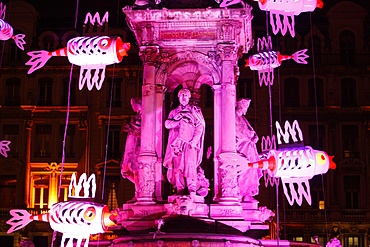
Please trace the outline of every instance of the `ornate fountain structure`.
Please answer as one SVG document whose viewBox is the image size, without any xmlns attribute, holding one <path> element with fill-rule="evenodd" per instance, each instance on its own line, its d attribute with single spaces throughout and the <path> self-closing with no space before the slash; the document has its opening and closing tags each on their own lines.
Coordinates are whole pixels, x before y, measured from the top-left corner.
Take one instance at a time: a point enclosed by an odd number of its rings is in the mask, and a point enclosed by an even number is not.
<svg viewBox="0 0 370 247">
<path fill-rule="evenodd" d="M 241 4 L 232 8 L 216 8 L 166 9 L 144 9 L 137 6 L 127 6 L 123 9 L 128 25 L 135 35 L 140 50 L 139 54 L 144 64 L 143 75 L 141 125 L 141 141 L 135 173 L 137 177 L 135 203 L 126 203 L 119 213 L 119 223 L 130 231 L 142 231 L 158 226 L 158 220 L 178 220 L 182 217 L 188 217 L 206 222 L 217 222 L 241 232 L 252 230 L 267 230 L 269 226 L 264 223 L 274 214 L 264 207 L 259 207 L 258 202 L 252 196 L 245 199 L 241 196 L 238 179 L 239 167 L 246 164 L 251 160 L 237 152 L 235 119 L 236 97 L 236 79 L 238 75 L 238 60 L 243 53 L 247 53 L 253 45 L 251 22 L 253 17 L 251 13 L 252 8 L 248 5 Z M 204 204 L 204 194 L 194 193 L 179 193 L 169 196 L 167 202 L 162 201 L 162 173 L 163 163 L 166 158 L 162 154 L 162 149 L 166 149 L 162 136 L 167 125 L 162 122 L 169 116 L 164 116 L 163 107 L 165 92 L 173 92 L 178 86 L 188 89 L 191 93 L 190 103 L 196 107 L 201 95 L 200 91 L 203 84 L 211 86 L 213 93 L 214 110 L 213 114 L 214 124 L 214 194 L 213 203 L 209 205 Z M 185 166 L 189 164 L 190 153 L 185 160 Z"/>
</svg>

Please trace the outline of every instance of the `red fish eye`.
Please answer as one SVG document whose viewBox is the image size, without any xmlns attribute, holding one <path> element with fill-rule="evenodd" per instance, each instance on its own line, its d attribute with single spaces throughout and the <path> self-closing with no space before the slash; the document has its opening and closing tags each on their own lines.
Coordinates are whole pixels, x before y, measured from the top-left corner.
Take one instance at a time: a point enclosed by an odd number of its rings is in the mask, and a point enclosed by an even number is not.
<svg viewBox="0 0 370 247">
<path fill-rule="evenodd" d="M 100 39 L 99 46 L 100 48 L 105 50 L 109 48 L 111 44 L 111 40 L 109 38 L 105 38 L 101 40 Z"/>
<path fill-rule="evenodd" d="M 321 159 L 324 160 L 326 159 L 324 155 L 321 155 Z"/>
<path fill-rule="evenodd" d="M 83 216 L 86 221 L 91 221 L 95 218 L 96 214 L 96 211 L 94 207 L 89 207 L 89 209 L 88 207 L 84 213 L 84 216 Z"/>
</svg>

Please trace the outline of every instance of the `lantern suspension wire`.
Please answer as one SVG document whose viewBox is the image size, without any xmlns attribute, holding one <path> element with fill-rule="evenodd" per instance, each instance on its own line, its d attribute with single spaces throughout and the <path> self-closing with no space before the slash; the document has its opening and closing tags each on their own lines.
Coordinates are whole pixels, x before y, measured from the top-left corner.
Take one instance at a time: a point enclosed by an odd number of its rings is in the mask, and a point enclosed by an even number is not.
<svg viewBox="0 0 370 247">
<path fill-rule="evenodd" d="M 319 145 L 319 133 L 320 135 L 319 128 L 318 112 L 317 93 L 317 86 L 316 75 L 315 58 L 314 53 L 315 55 L 314 44 L 313 34 L 312 25 L 312 14 L 311 12 L 309 13 L 310 21 L 311 47 L 312 53 L 311 51 L 312 61 L 313 76 L 314 90 L 315 110 L 316 130 L 316 146 L 318 149 Z M 324 209 L 325 229 L 326 233 L 325 231 L 326 242 L 329 242 L 330 240 L 328 232 L 327 212 L 326 211 L 325 204 L 326 200 L 325 195 L 325 190 L 324 177 L 322 173 L 321 175 L 321 181 L 324 205 Z"/>
<path fill-rule="evenodd" d="M 73 75 L 73 64 L 71 64 L 69 77 L 68 88 L 67 104 L 66 119 L 64 128 L 64 132 L 62 146 L 62 156 L 60 172 L 57 197 L 58 196 L 57 201 L 58 199 L 59 201 L 62 184 L 62 177 L 64 169 L 65 159 L 66 140 L 68 131 L 69 118 L 70 112 L 70 103 L 71 87 Z M 75 19 L 75 30 L 76 28 L 78 16 L 78 10 L 79 0 L 77 0 L 76 6 Z M 53 233 L 51 246 L 54 246 L 54 243 L 56 239 L 57 233 L 54 229 Z"/>
<path fill-rule="evenodd" d="M 106 139 L 105 152 L 103 173 L 102 190 L 101 199 L 104 200 L 105 189 L 106 175 L 107 164 L 108 154 L 109 139 L 110 135 L 111 115 L 112 107 L 113 97 L 115 78 L 115 64 L 113 64 L 112 77 L 110 91 L 109 111 L 108 116 L 107 132 Z M 118 26 L 119 6 L 119 0 L 117 0 L 117 4 L 116 21 L 116 26 Z"/>
<path fill-rule="evenodd" d="M 277 246 L 279 246 L 279 242 L 280 222 L 279 224 L 280 219 L 279 212 L 279 183 L 276 183 L 276 232 Z M 273 137 L 272 139 L 273 135 L 272 110 L 272 92 L 271 83 L 268 84 L 269 104 L 269 110 L 270 132 L 270 137 L 272 141 Z M 267 39 L 269 36 L 269 11 L 266 11 L 266 31 Z M 269 70 L 272 69 L 269 65 Z M 269 46 L 267 49 L 271 49 Z"/>
</svg>

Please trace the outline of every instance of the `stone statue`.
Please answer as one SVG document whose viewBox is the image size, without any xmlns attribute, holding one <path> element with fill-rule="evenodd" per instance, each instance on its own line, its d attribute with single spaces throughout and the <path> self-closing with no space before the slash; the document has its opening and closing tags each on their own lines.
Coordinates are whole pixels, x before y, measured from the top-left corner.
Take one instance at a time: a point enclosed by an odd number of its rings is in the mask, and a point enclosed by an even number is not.
<svg viewBox="0 0 370 247">
<path fill-rule="evenodd" d="M 165 126 L 169 131 L 168 142 L 164 159 L 164 165 L 167 169 L 167 180 L 177 189 L 177 195 L 184 195 L 189 194 L 194 197 L 198 190 L 198 195 L 204 196 L 209 192 L 203 187 L 208 186 L 206 182 L 209 181 L 205 178 L 200 165 L 203 154 L 203 147 L 205 127 L 205 122 L 200 107 L 189 105 L 189 101 L 191 94 L 188 89 L 181 89 L 178 94 L 180 106 L 170 112 L 168 118 L 165 122 Z M 198 181 L 198 178 L 202 178 L 204 181 Z"/>
<path fill-rule="evenodd" d="M 136 113 L 135 117 L 133 117 L 129 123 L 125 125 L 123 131 L 128 133 L 125 146 L 125 150 L 121 164 L 121 171 L 122 177 L 130 180 L 135 186 L 135 195 L 131 202 L 136 201 L 136 195 L 138 188 L 138 166 L 139 166 L 138 162 L 138 158 L 140 150 L 141 126 L 141 122 L 142 102 L 140 98 L 131 98 L 131 104 L 132 108 Z"/>
<path fill-rule="evenodd" d="M 236 126 L 235 133 L 236 131 L 236 149 L 238 153 L 247 158 L 249 162 L 254 162 L 259 160 L 259 156 L 257 151 L 256 144 L 258 140 L 258 136 L 248 121 L 243 115 L 245 115 L 249 107 L 251 99 L 241 99 L 236 102 L 235 122 Z M 254 201 L 253 197 L 259 193 L 259 180 L 262 176 L 262 171 L 258 169 L 251 168 L 240 174 L 239 181 L 240 192 L 242 201 Z"/>
</svg>

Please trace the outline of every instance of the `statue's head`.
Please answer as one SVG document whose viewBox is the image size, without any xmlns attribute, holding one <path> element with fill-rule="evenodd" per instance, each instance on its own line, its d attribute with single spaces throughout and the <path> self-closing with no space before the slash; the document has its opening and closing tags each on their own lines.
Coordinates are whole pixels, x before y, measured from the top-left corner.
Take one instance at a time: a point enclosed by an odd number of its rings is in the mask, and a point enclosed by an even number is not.
<svg viewBox="0 0 370 247">
<path fill-rule="evenodd" d="M 137 97 L 133 98 L 131 98 L 131 103 L 132 109 L 136 112 L 141 112 L 142 108 L 142 102 L 141 98 Z"/>
<path fill-rule="evenodd" d="M 180 90 L 179 89 L 178 96 L 180 103 L 182 106 L 186 106 L 189 102 L 191 95 L 191 93 L 189 89 L 185 88 L 184 88 Z"/>
<path fill-rule="evenodd" d="M 246 113 L 250 105 L 251 99 L 246 99 L 242 98 L 244 99 L 239 99 L 236 103 L 236 108 L 237 110 L 242 112 L 243 116 Z"/>
</svg>

